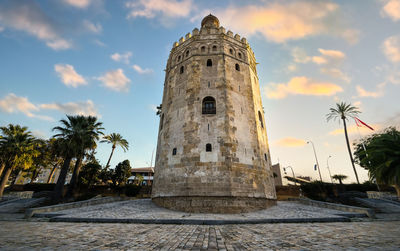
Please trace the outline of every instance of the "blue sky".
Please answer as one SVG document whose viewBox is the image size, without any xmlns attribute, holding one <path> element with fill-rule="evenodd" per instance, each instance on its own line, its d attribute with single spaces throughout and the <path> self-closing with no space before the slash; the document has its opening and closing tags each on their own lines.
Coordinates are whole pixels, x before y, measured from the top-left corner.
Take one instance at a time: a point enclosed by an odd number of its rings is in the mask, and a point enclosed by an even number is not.
<svg viewBox="0 0 400 251">
<path fill-rule="evenodd" d="M 315 144 L 323 178 L 327 182 L 329 177 L 326 165 L 328 155 L 332 174 L 345 174 L 349 176 L 348 182 L 355 181 L 345 144 L 344 135 L 338 122 L 326 122 L 325 115 L 336 102 L 345 101 L 358 106 L 362 112 L 359 118 L 379 130 L 389 126 L 400 126 L 400 107 L 398 99 L 400 89 L 400 0 L 352 1 L 255 1 L 131 0 L 118 1 L 94 0 L 11 1 L 1 0 L 0 5 L 0 125 L 11 123 L 25 125 L 37 136 L 47 138 L 53 135 L 51 130 L 67 114 L 97 115 L 104 124 L 105 133 L 118 132 L 130 142 L 130 149 L 125 153 L 118 148 L 112 160 L 112 166 L 125 159 L 129 159 L 135 168 L 150 165 L 152 151 L 156 148 L 158 123 L 154 108 L 161 102 L 165 66 L 172 44 L 199 25 L 205 15 L 212 13 L 218 17 L 222 26 L 247 38 L 256 56 L 272 160 L 284 166 L 292 166 L 296 174 L 318 177 L 313 168 L 315 161 L 311 146 L 305 143 L 311 139 Z M 97 156 L 104 165 L 111 149 L 110 145 L 99 144 Z M 350 138 L 353 142 L 360 137 L 353 121 L 349 121 Z M 361 181 L 368 179 L 367 173 L 358 166 Z M 360 128 L 360 135 L 371 133 L 368 129 Z"/>
</svg>

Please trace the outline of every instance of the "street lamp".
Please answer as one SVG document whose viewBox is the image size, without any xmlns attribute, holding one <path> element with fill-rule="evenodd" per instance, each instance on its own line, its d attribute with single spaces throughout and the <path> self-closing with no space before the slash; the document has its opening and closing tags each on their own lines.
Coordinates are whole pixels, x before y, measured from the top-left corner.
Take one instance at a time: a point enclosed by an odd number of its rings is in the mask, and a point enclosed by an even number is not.
<svg viewBox="0 0 400 251">
<path fill-rule="evenodd" d="M 307 144 L 311 143 L 311 144 L 313 148 L 314 153 L 316 161 L 316 163 L 318 170 L 321 182 L 322 182 L 322 178 L 319 165 L 315 149 L 313 142 L 310 140 L 311 141 L 307 141 Z"/>
<path fill-rule="evenodd" d="M 292 167 L 290 166 L 288 166 L 285 168 L 284 166 L 283 169 L 286 175 L 286 169 L 287 168 L 290 168 L 291 169 L 294 180 L 295 185 L 296 187 L 297 184 L 295 180 L 296 180 L 294 172 Z"/>
<path fill-rule="evenodd" d="M 333 183 L 332 177 L 329 166 L 329 161 L 328 163 L 329 159 L 329 158 L 333 157 L 329 155 L 329 157 L 327 159 L 327 167 L 330 177 L 332 185 Z"/>
</svg>

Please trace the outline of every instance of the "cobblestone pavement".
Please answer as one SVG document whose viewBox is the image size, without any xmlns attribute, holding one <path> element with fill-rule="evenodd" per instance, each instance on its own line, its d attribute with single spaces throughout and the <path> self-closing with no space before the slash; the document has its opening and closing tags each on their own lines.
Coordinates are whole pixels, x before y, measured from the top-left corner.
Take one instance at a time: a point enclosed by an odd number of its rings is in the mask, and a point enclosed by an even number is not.
<svg viewBox="0 0 400 251">
<path fill-rule="evenodd" d="M 278 219 L 301 218 L 338 218 L 338 214 L 348 214 L 348 213 L 341 211 L 310 206 L 294 202 L 288 202 L 278 201 L 278 205 L 267 209 L 249 213 L 237 214 L 213 214 L 187 213 L 165 209 L 157 206 L 149 199 L 141 199 L 139 200 L 134 200 L 118 202 L 89 206 L 82 208 L 77 208 L 54 212 L 54 214 L 66 214 L 61 217 L 78 218 L 100 218 L 123 219 L 198 219 L 203 220 L 207 219 L 218 220 L 237 220 L 260 219 Z"/>
<path fill-rule="evenodd" d="M 42 222 L 2 221 L 0 225 L 0 250 L 228 250 L 377 250 L 400 250 L 400 221 L 380 221 L 337 223 L 274 224 L 257 224 L 206 226 L 198 225 L 112 224 L 77 223 L 58 223 Z"/>
</svg>

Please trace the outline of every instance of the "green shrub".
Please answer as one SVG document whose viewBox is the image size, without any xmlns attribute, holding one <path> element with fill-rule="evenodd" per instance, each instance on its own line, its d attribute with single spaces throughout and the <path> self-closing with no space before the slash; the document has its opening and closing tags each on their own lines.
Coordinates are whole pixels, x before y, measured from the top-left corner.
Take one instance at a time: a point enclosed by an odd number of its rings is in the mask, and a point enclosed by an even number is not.
<svg viewBox="0 0 400 251">
<path fill-rule="evenodd" d="M 131 197 L 135 197 L 140 192 L 141 188 L 141 186 L 130 184 L 132 185 L 125 185 L 124 189 L 125 193 L 126 196 Z"/>
</svg>

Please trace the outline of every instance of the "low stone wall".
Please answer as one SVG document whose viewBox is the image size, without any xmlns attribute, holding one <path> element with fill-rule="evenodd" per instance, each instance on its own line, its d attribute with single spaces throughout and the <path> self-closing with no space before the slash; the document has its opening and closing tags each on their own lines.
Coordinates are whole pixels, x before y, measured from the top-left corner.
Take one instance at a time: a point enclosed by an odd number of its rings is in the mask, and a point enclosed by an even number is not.
<svg viewBox="0 0 400 251">
<path fill-rule="evenodd" d="M 367 194 L 368 198 L 375 199 L 382 199 L 397 200 L 397 198 L 396 194 L 395 194 L 388 192 L 369 191 L 368 191 L 367 190 Z"/>
<path fill-rule="evenodd" d="M 277 186 L 275 187 L 278 200 L 286 200 L 289 198 L 298 198 L 300 195 L 300 186 Z"/>
<path fill-rule="evenodd" d="M 186 212 L 199 213 L 239 213 L 250 212 L 265 209 L 272 206 L 276 205 L 276 200 L 272 200 L 263 198 L 235 197 L 213 197 L 200 196 L 196 197 L 158 197 L 152 198 L 153 202 L 159 206 L 174 210 Z"/>
</svg>

